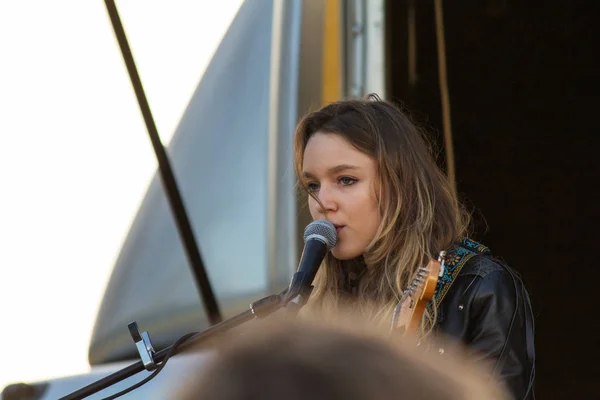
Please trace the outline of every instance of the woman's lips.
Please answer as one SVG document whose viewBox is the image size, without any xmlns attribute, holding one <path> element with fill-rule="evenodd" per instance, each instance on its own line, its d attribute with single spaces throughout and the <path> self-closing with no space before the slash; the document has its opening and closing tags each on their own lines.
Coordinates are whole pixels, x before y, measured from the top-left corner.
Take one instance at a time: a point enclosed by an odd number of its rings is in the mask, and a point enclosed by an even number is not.
<svg viewBox="0 0 600 400">
<path fill-rule="evenodd" d="M 336 230 L 336 231 L 339 235 L 339 232 L 345 227 L 343 226 L 335 226 Z"/>
</svg>

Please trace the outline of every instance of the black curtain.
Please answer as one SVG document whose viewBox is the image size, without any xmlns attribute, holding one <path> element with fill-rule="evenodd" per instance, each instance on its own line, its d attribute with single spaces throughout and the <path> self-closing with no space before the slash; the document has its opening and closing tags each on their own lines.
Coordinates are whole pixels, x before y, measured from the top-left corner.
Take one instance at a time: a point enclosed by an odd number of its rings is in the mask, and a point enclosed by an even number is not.
<svg viewBox="0 0 600 400">
<path fill-rule="evenodd" d="M 447 60 L 458 190 L 475 214 L 475 238 L 486 244 L 521 274 L 531 294 L 536 321 L 537 372 L 536 391 L 540 399 L 591 398 L 596 396 L 599 314 L 597 305 L 598 271 L 600 184 L 600 131 L 596 120 L 600 110 L 600 42 L 600 1 L 553 1 L 463 0 L 444 3 Z M 407 105 L 416 119 L 433 133 L 441 149 L 443 142 L 433 1 L 416 1 L 417 62 L 418 82 L 413 88 L 407 82 L 407 24 L 409 0 L 387 2 L 388 62 L 389 98 Z M 439 157 L 440 166 L 446 165 L 443 152 Z"/>
</svg>

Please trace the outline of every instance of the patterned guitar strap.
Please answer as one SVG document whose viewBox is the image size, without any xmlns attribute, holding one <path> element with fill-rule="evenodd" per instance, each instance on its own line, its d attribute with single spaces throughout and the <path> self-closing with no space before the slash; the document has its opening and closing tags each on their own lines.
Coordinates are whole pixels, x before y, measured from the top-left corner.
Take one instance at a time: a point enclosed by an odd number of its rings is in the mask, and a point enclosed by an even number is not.
<svg viewBox="0 0 600 400">
<path fill-rule="evenodd" d="M 434 297 L 428 306 L 428 310 L 431 312 L 432 303 L 435 303 L 436 307 L 440 305 L 458 275 L 464 266 L 470 259 L 479 254 L 492 254 L 489 248 L 481 244 L 467 238 L 462 238 L 452 245 L 446 250 L 445 267 L 442 275 L 438 280 Z"/>
<path fill-rule="evenodd" d="M 466 263 L 473 257 L 479 254 L 491 254 L 490 249 L 485 246 L 467 238 L 462 238 L 449 247 L 446 251 L 443 274 L 438 280 L 433 300 L 427 306 L 428 312 L 432 314 L 432 305 L 435 304 L 437 308 L 448 292 L 453 283 Z M 396 327 L 403 298 L 393 312 L 392 329 Z"/>
</svg>

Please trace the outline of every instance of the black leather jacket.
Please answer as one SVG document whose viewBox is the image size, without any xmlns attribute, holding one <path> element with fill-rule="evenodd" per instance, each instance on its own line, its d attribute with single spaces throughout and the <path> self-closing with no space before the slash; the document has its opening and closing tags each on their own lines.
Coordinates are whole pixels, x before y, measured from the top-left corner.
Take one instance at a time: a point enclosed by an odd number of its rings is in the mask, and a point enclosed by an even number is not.
<svg viewBox="0 0 600 400">
<path fill-rule="evenodd" d="M 474 356 L 493 363 L 494 371 L 498 373 L 515 400 L 535 400 L 533 385 L 535 370 L 534 329 L 532 312 L 527 292 L 522 282 L 514 272 L 503 263 L 489 255 L 479 254 L 468 260 L 455 278 L 438 308 L 436 330 L 446 336 L 460 340 Z"/>
</svg>

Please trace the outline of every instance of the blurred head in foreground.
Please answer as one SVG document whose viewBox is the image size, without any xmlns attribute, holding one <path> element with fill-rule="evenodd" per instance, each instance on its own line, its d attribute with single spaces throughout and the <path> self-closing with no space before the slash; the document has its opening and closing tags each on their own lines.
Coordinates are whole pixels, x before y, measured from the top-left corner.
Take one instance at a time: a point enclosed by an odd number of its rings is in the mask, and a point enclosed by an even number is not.
<svg viewBox="0 0 600 400">
<path fill-rule="evenodd" d="M 402 337 L 393 337 L 387 332 L 378 332 L 361 328 L 369 325 L 357 322 L 313 320 L 285 320 L 271 318 L 220 339 L 215 357 L 208 363 L 189 376 L 177 398 L 182 400 L 205 399 L 237 400 L 328 399 L 364 400 L 368 399 L 439 400 L 460 400 L 503 399 L 507 398 L 492 379 L 482 370 L 477 370 L 457 351 L 440 351 L 438 346 L 416 346 L 413 341 Z"/>
</svg>

